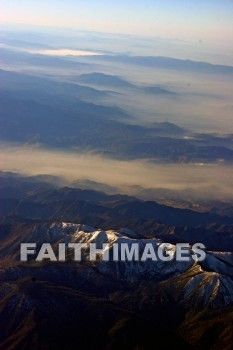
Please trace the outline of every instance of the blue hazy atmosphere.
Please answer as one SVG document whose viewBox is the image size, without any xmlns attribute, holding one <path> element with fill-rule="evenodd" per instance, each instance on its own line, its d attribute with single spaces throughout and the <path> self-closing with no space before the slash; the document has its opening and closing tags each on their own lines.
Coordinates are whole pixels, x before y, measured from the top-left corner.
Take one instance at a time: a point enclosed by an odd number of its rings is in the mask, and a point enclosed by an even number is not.
<svg viewBox="0 0 233 350">
<path fill-rule="evenodd" d="M 110 1 L 74 1 L 70 0 L 66 1 L 35 1 L 24 0 L 20 1 L 14 0 L 10 1 L 0 0 L 3 21 L 10 22 L 28 24 L 50 25 L 82 27 L 89 29 L 102 31 L 152 35 L 156 36 L 183 37 L 209 39 L 215 39 L 230 40 L 230 35 L 233 30 L 233 23 L 232 19 L 233 9 L 233 2 L 229 0 L 219 1 L 202 0 L 194 1 L 187 1 L 183 0 L 173 1 L 169 0 L 161 1 Z"/>
</svg>

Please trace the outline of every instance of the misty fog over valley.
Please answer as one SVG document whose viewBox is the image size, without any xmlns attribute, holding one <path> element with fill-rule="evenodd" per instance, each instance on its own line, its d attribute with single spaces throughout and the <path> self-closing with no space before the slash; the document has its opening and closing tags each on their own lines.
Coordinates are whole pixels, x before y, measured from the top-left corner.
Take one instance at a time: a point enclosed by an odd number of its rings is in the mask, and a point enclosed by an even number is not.
<svg viewBox="0 0 233 350">
<path fill-rule="evenodd" d="M 133 51 L 129 53 L 117 52 L 116 47 L 111 53 L 110 48 L 115 36 L 107 35 L 102 39 L 101 34 L 84 32 L 69 37 L 67 33 L 60 34 L 60 47 L 54 44 L 57 36 L 55 32 L 35 34 L 33 44 L 27 32 L 22 32 L 19 39 L 10 39 L 18 35 L 13 32 L 4 31 L 1 38 L 1 90 L 0 95 L 3 114 L 1 134 L 3 170 L 31 174 L 46 174 L 62 176 L 68 182 L 80 179 L 93 181 L 116 187 L 120 193 L 126 191 L 134 195 L 139 195 L 139 191 L 135 190 L 138 185 L 145 189 L 143 196 L 146 199 L 146 190 L 150 188 L 155 195 L 149 198 L 156 200 L 156 191 L 161 188 L 171 191 L 181 190 L 183 199 L 204 197 L 223 201 L 232 199 L 232 172 L 233 150 L 232 110 L 233 72 L 232 66 L 172 58 L 145 56 L 150 44 L 145 45 L 143 56 L 136 43 L 129 37 L 125 37 Z M 99 34 L 101 38 L 101 43 L 109 50 L 103 50 L 97 39 Z M 120 167 L 121 172 L 114 176 L 115 169 Z M 40 159 L 37 164 L 30 165 L 35 159 Z M 132 165 L 128 167 L 128 160 L 132 161 Z"/>
</svg>

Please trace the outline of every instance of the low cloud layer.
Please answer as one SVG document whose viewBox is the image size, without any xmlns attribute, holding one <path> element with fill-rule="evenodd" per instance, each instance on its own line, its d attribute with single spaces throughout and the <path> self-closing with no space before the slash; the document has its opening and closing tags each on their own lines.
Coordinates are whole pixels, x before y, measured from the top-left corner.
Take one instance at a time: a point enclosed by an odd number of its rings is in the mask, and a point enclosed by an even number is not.
<svg viewBox="0 0 233 350">
<path fill-rule="evenodd" d="M 145 161 L 123 161 L 107 159 L 95 154 L 86 154 L 46 150 L 44 149 L 26 146 L 20 147 L 3 145 L 1 155 L 1 170 L 6 171 L 17 172 L 28 175 L 48 174 L 51 175 L 61 176 L 69 183 L 79 179 L 86 179 L 112 186 L 117 187 L 121 193 L 127 193 L 136 194 L 140 188 L 161 188 L 178 192 L 183 193 L 188 189 L 195 193 L 195 197 L 225 200 L 233 200 L 233 186 L 232 167 L 223 165 L 160 164 L 156 164 Z"/>
</svg>

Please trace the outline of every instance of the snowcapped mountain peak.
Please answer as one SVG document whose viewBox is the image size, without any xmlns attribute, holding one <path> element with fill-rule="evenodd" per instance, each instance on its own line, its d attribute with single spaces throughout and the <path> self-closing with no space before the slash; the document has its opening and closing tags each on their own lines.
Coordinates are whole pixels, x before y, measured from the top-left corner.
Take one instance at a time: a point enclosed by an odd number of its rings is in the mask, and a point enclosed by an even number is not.
<svg viewBox="0 0 233 350">
<path fill-rule="evenodd" d="M 44 243 L 50 243 L 56 255 L 57 254 L 58 244 L 65 243 L 68 250 L 69 243 L 85 243 L 86 247 L 83 250 L 83 258 L 82 265 L 84 269 L 87 263 L 86 272 L 88 276 L 94 272 L 115 281 L 124 281 L 131 284 L 136 285 L 140 282 L 152 281 L 155 283 L 164 283 L 164 286 L 168 285 L 169 289 L 174 288 L 180 290 L 180 300 L 192 302 L 195 305 L 228 305 L 233 303 L 233 268 L 231 263 L 233 253 L 224 253 L 207 251 L 205 261 L 197 261 L 191 259 L 187 261 L 180 261 L 174 258 L 166 261 L 160 259 L 158 254 L 159 248 L 163 246 L 164 242 L 156 237 L 150 238 L 145 238 L 128 229 L 110 230 L 106 230 L 96 229 L 91 226 L 80 224 L 64 222 L 53 222 L 33 226 L 24 232 L 17 238 L 21 242 L 33 242 L 37 244 L 38 249 Z M 19 245 L 13 235 L 13 245 L 9 236 L 5 243 L 3 243 L 4 249 L 0 250 L 0 254 L 4 257 L 4 252 L 10 252 L 12 259 L 18 260 L 19 252 Z M 138 248 L 140 258 L 141 257 L 148 243 L 151 250 L 153 247 L 156 259 L 147 259 L 145 260 L 137 259 L 135 254 L 129 259 L 131 249 L 133 250 L 135 243 Z M 99 251 L 97 260 L 91 261 L 89 252 L 91 244 L 94 243 Z M 174 257 L 176 250 L 176 244 L 169 244 L 168 252 Z M 119 259 L 112 259 L 116 244 L 119 248 L 118 255 Z M 72 261 L 73 251 L 68 251 L 68 264 Z M 104 257 L 107 252 L 111 258 L 106 261 Z M 57 265 L 53 261 L 52 266 L 55 270 Z M 122 246 L 126 247 L 123 254 L 121 248 Z M 187 251 L 193 253 L 191 246 Z M 77 267 L 79 263 L 77 260 Z"/>
</svg>

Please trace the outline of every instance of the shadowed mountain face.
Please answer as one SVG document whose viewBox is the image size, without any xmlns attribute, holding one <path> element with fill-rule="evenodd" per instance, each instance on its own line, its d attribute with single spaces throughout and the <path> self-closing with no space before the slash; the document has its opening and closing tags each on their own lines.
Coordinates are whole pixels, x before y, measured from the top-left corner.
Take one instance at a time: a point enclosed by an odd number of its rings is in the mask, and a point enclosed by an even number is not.
<svg viewBox="0 0 233 350">
<path fill-rule="evenodd" d="M 47 176 L 27 177 L 9 173 L 1 173 L 0 197 L 2 204 L 0 208 L 0 222 L 3 228 L 10 224 L 51 221 L 57 221 L 62 220 L 67 222 L 82 223 L 87 223 L 92 226 L 104 229 L 113 229 L 118 230 L 123 227 L 127 227 L 148 238 L 158 237 L 172 243 L 179 242 L 185 242 L 194 243 L 198 241 L 203 243 L 211 250 L 233 251 L 233 238 L 232 234 L 233 218 L 229 209 L 226 213 L 219 211 L 221 215 L 208 212 L 202 212 L 185 209 L 176 208 L 151 201 L 143 201 L 132 196 L 122 195 L 108 195 L 103 192 L 92 190 L 66 187 L 62 187 L 62 179 Z"/>
<path fill-rule="evenodd" d="M 123 349 L 151 349 L 151 342 L 156 340 L 156 346 L 177 346 L 181 349 L 203 348 L 208 345 L 215 343 L 219 349 L 226 345 L 230 338 L 233 287 L 232 274 L 232 253 L 221 254 L 216 252 L 208 252 L 206 261 L 202 263 L 188 262 L 153 262 L 149 260 L 143 263 L 133 261 L 129 262 L 104 262 L 101 257 L 94 263 L 84 259 L 81 263 L 74 263 L 70 257 L 66 263 L 51 262 L 35 263 L 32 256 L 28 263 L 19 263 L 19 242 L 35 242 L 39 244 L 49 241 L 56 252 L 56 244 L 63 242 L 95 243 L 100 246 L 104 243 L 116 244 L 137 242 L 142 246 L 150 241 L 156 248 L 161 244 L 160 240 L 151 239 L 145 240 L 139 235 L 129 230 L 113 231 L 101 231 L 85 225 L 61 223 L 36 225 L 16 225 L 1 232 L 0 239 L 1 245 L 0 296 L 0 321 L 1 328 L 0 343 L 2 349 L 8 349 L 10 344 L 15 349 L 46 348 L 51 349 L 55 348 L 62 349 L 66 346 L 72 349 L 85 346 L 91 329 L 92 337 L 89 344 L 94 349 L 99 349 L 99 343 L 104 348 L 117 349 L 120 343 Z M 14 308 L 14 317 L 10 318 L 9 309 Z M 200 332 L 199 325 L 205 322 L 205 328 Z M 224 327 L 222 327 L 224 313 Z"/>
<path fill-rule="evenodd" d="M 33 279 L 24 279 L 20 282 L 8 282 L 8 291 L 6 291 L 6 283 L 2 285 L 1 292 L 5 294 L 4 303 L 1 299 L 1 316 L 4 316 L 5 322 L 0 321 L 1 327 L 4 333 L 4 337 L 1 336 L 1 348 L 6 349 L 13 345 L 15 349 L 62 349 L 66 348 L 73 349 L 84 349 L 87 345 L 93 349 L 105 348 L 110 349 L 119 349 L 119 344 L 123 350 L 139 348 L 144 349 L 151 349 L 151 345 L 155 338 L 158 346 L 166 345 L 171 346 L 177 345 L 181 349 L 193 348 L 177 334 L 157 321 L 152 321 L 140 316 L 129 307 L 122 305 L 116 293 L 111 293 L 107 296 L 99 296 L 97 291 L 91 286 L 92 293 L 80 291 L 77 287 L 73 288 L 60 286 L 33 278 Z M 14 322 L 10 319 L 8 309 L 13 303 L 16 307 Z M 73 275 L 73 278 L 80 278 L 80 275 L 65 269 L 63 273 Z M 14 327 L 18 320 L 22 320 L 16 333 Z M 125 296 L 130 294 L 131 290 L 126 288 Z M 12 324 L 6 331 L 6 323 Z M 169 333 L 169 339 L 165 341 L 167 333 Z M 98 275 L 95 280 L 98 284 Z M 122 335 L 125 336 L 122 342 Z"/>
</svg>

